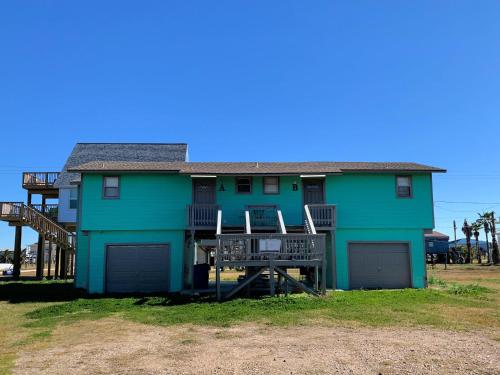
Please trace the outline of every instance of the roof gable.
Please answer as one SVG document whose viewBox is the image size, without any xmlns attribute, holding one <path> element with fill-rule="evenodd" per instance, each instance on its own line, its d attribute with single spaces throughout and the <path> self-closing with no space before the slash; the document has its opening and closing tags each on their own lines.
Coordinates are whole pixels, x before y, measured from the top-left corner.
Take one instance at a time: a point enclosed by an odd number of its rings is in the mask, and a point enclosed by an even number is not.
<svg viewBox="0 0 500 375">
<path fill-rule="evenodd" d="M 187 144 L 181 143 L 82 143 L 77 143 L 67 160 L 59 177 L 55 184 L 56 187 L 68 186 L 73 182 L 78 182 L 80 179 L 80 173 L 69 173 L 68 171 L 82 164 L 97 162 L 183 162 L 187 160 Z"/>
</svg>

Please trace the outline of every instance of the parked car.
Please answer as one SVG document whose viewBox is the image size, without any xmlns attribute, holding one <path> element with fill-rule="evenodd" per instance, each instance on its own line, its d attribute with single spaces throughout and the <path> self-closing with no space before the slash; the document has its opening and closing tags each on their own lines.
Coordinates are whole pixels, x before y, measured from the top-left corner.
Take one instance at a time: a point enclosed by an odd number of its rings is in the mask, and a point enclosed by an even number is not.
<svg viewBox="0 0 500 375">
<path fill-rule="evenodd" d="M 2 275 L 12 275 L 13 273 L 13 264 L 7 263 L 0 263 L 0 271 Z"/>
</svg>

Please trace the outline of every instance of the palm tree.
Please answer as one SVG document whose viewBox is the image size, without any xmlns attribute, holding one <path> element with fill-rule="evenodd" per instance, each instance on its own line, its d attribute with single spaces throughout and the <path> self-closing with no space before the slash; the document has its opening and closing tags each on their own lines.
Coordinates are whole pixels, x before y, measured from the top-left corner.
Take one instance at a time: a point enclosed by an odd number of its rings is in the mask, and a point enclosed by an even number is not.
<svg viewBox="0 0 500 375">
<path fill-rule="evenodd" d="M 491 220 L 492 240 L 492 245 L 493 249 L 492 254 L 492 258 L 493 264 L 498 264 L 500 256 L 499 251 L 498 243 L 496 237 L 496 225 L 494 212 L 492 210 L 491 215 Z"/>
<path fill-rule="evenodd" d="M 466 219 L 464 219 L 464 223 L 462 228 L 462 232 L 465 234 L 466 238 L 467 252 L 466 256 L 465 263 L 471 263 L 471 240 L 470 242 L 471 236 L 471 231 L 472 233 L 471 227 L 468 223 Z"/>
<path fill-rule="evenodd" d="M 496 233 L 494 211 L 491 212 L 484 212 L 483 214 L 479 214 L 479 220 L 482 224 L 486 237 L 486 242 L 489 259 L 489 263 L 498 264 L 499 260 L 499 252 L 497 240 L 495 239 Z M 492 251 L 490 252 L 488 237 L 488 233 L 492 232 Z"/>
<path fill-rule="evenodd" d="M 481 224 L 478 219 L 475 222 L 471 224 L 472 233 L 475 239 L 476 254 L 476 258 L 479 265 L 480 264 L 482 263 L 481 253 L 479 245 L 479 237 L 480 233 L 479 231 L 481 228 Z"/>
</svg>

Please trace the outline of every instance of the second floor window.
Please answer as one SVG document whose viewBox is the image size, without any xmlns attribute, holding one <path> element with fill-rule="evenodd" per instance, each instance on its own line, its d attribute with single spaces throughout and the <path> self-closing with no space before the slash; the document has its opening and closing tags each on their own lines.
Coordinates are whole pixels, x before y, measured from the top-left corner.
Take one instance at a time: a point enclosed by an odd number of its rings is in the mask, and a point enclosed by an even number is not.
<svg viewBox="0 0 500 375">
<path fill-rule="evenodd" d="M 411 176 L 397 176 L 396 179 L 396 189 L 397 197 L 402 198 L 411 198 L 412 196 L 412 181 Z"/>
<path fill-rule="evenodd" d="M 115 199 L 119 198 L 120 194 L 120 182 L 119 177 L 115 176 L 111 177 L 104 177 L 103 182 L 103 197 L 106 198 Z"/>
<path fill-rule="evenodd" d="M 252 192 L 252 181 L 251 177 L 237 177 L 236 180 L 236 192 L 239 193 L 248 194 Z"/>
<path fill-rule="evenodd" d="M 264 189 L 263 187 L 264 193 L 265 194 L 279 194 L 279 177 L 275 176 L 267 176 L 263 178 Z"/>
<path fill-rule="evenodd" d="M 74 188 L 70 189 L 69 205 L 70 209 L 77 209 L 78 205 L 78 192 L 77 188 Z"/>
</svg>

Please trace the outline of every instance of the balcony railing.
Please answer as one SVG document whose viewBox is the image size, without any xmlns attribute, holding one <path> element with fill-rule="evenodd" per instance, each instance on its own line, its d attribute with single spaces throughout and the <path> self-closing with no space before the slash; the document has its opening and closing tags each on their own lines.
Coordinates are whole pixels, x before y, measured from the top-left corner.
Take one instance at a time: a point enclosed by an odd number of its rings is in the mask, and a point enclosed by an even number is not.
<svg viewBox="0 0 500 375">
<path fill-rule="evenodd" d="M 188 223 L 190 227 L 199 228 L 216 228 L 217 224 L 217 217 L 219 206 L 215 204 L 194 204 L 188 206 Z"/>
<path fill-rule="evenodd" d="M 271 227 L 273 228 L 277 227 L 278 223 L 277 212 L 278 207 L 275 205 L 249 205 L 245 207 L 249 214 L 250 226 L 253 228 L 267 228 Z"/>
<path fill-rule="evenodd" d="M 53 188 L 55 182 L 59 176 L 60 172 L 23 172 L 23 188 Z"/>
<path fill-rule="evenodd" d="M 58 204 L 44 204 L 46 205 L 40 204 L 31 204 L 31 207 L 35 209 L 44 215 L 52 220 L 57 221 L 58 219 Z"/>
<path fill-rule="evenodd" d="M 271 233 L 269 234 L 226 234 L 216 235 L 219 242 L 217 258 L 222 262 L 229 262 L 266 261 L 271 260 L 292 262 L 315 261 L 322 262 L 325 254 L 325 234 L 289 234 Z"/>
<path fill-rule="evenodd" d="M 311 216 L 313 222 L 317 230 L 326 229 L 331 229 L 336 227 L 336 206 L 327 204 L 308 204 L 308 206 Z"/>
</svg>

